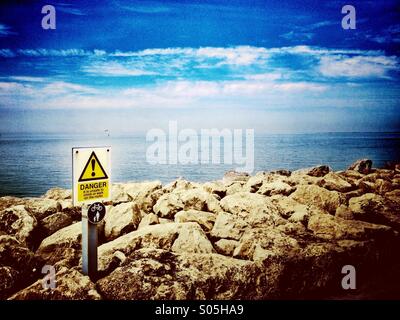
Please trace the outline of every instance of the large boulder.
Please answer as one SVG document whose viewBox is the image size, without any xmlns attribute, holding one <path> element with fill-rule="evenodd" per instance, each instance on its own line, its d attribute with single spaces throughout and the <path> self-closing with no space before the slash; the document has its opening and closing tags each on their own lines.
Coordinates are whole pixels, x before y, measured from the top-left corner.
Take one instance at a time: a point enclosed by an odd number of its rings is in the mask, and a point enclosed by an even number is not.
<svg viewBox="0 0 400 320">
<path fill-rule="evenodd" d="M 26 200 L 25 205 L 26 210 L 36 217 L 37 220 L 41 220 L 48 216 L 57 212 L 60 211 L 61 207 L 58 201 L 54 200 L 55 199 L 39 198 L 30 198 Z"/>
<path fill-rule="evenodd" d="M 157 202 L 153 208 L 154 212 L 163 218 L 171 219 L 179 211 L 192 209 L 200 211 L 204 211 L 216 213 L 222 211 L 218 200 L 214 196 L 203 189 L 196 188 L 194 189 L 177 189 L 170 193 L 165 194 L 159 198 Z"/>
<path fill-rule="evenodd" d="M 217 254 L 190 254 L 186 253 L 176 254 L 171 252 L 146 248 L 137 251 L 118 268 L 109 275 L 96 283 L 100 294 L 107 299 L 136 300 L 182 300 L 205 299 L 211 300 L 250 299 L 264 299 L 269 286 L 267 278 L 260 268 L 256 263 L 232 258 Z"/>
<path fill-rule="evenodd" d="M 348 170 L 353 170 L 363 174 L 367 174 L 371 172 L 372 166 L 372 160 L 366 159 L 362 159 L 356 161 L 352 164 L 349 166 Z"/>
<path fill-rule="evenodd" d="M 313 231 L 314 235 L 320 238 L 329 240 L 334 239 L 340 239 L 363 240 L 381 236 L 385 234 L 392 235 L 392 231 L 390 227 L 365 222 L 361 221 L 349 220 L 344 219 L 327 214 L 321 214 L 310 217 L 308 224 L 308 229 Z"/>
<path fill-rule="evenodd" d="M 81 250 L 82 228 L 82 223 L 78 222 L 57 231 L 42 241 L 36 253 L 36 254 L 48 264 L 52 265 L 63 260 L 67 260 L 68 261 L 67 265 L 75 265 L 78 263 Z"/>
<path fill-rule="evenodd" d="M 0 232 L 10 235 L 13 235 L 21 242 L 29 245 L 32 239 L 34 230 L 37 226 L 37 222 L 34 216 L 33 216 L 27 211 L 23 205 L 17 205 L 4 210 L 0 212 Z"/>
<path fill-rule="evenodd" d="M 298 185 L 296 191 L 289 196 L 290 197 L 300 203 L 308 205 L 313 205 L 329 213 L 334 214 L 336 210 L 341 204 L 345 203 L 346 199 L 343 195 L 335 191 L 330 191 L 318 186 L 314 185 Z"/>
<path fill-rule="evenodd" d="M 211 253 L 215 251 L 207 238 L 204 232 L 197 223 L 190 222 L 186 223 L 172 223 L 152 225 L 141 228 L 102 245 L 98 248 L 99 266 L 99 270 L 104 271 L 113 267 L 113 255 L 117 250 L 128 256 L 133 252 L 141 248 L 157 248 L 167 250 L 171 250 L 178 253 L 182 252 L 197 253 Z"/>
<path fill-rule="evenodd" d="M 20 205 L 25 203 L 26 199 L 19 198 L 11 196 L 3 196 L 5 197 L 0 197 L 0 211 L 4 211 L 3 210 L 13 206 Z"/>
<path fill-rule="evenodd" d="M 59 230 L 72 224 L 73 221 L 72 216 L 63 212 L 58 212 L 56 213 L 51 215 L 45 218 L 41 221 L 41 228 L 44 233 L 44 237 L 48 236 Z"/>
<path fill-rule="evenodd" d="M 313 205 L 304 204 L 300 203 L 293 199 L 289 197 L 281 197 L 273 200 L 273 201 L 280 209 L 281 215 L 286 218 L 291 222 L 301 222 L 306 224 L 308 220 L 311 215 L 320 213 L 324 213 L 324 211 L 317 207 Z"/>
<path fill-rule="evenodd" d="M 0 299 L 4 299 L 14 292 L 27 285 L 38 276 L 39 268 L 41 263 L 30 250 L 14 237 L 6 235 L 2 235 L 0 238 Z"/>
<path fill-rule="evenodd" d="M 43 196 L 43 198 L 51 199 L 56 200 L 62 200 L 71 199 L 72 197 L 72 191 L 69 189 L 64 189 L 56 187 L 56 188 L 49 189 Z"/>
<path fill-rule="evenodd" d="M 236 215 L 230 213 L 224 212 L 220 212 L 217 216 L 213 228 L 210 233 L 212 237 L 217 238 L 223 238 L 228 239 L 239 240 L 245 230 L 248 226 L 244 219 Z"/>
<path fill-rule="evenodd" d="M 297 241 L 272 227 L 266 228 L 254 228 L 246 230 L 242 237 L 241 237 L 239 245 L 234 250 L 233 256 L 244 259 L 257 261 L 263 263 L 267 262 L 269 260 L 279 258 L 288 258 L 299 253 L 300 247 Z"/>
<path fill-rule="evenodd" d="M 310 168 L 300 169 L 292 172 L 292 175 L 306 175 L 314 177 L 322 177 L 329 173 L 331 171 L 329 167 L 325 165 L 320 165 L 318 166 L 312 167 Z"/>
<path fill-rule="evenodd" d="M 250 177 L 248 173 L 244 172 L 229 171 L 224 174 L 222 181 L 226 186 L 226 184 L 230 184 L 233 182 L 239 182 L 237 181 L 243 182 L 247 182 L 247 181 L 249 178 Z"/>
<path fill-rule="evenodd" d="M 174 218 L 175 222 L 181 223 L 186 222 L 194 222 L 198 223 L 205 232 L 210 232 L 213 227 L 214 224 L 216 219 L 216 215 L 213 213 L 201 211 L 191 209 L 186 211 L 184 210 L 177 213 L 176 213 Z"/>
<path fill-rule="evenodd" d="M 376 194 L 371 193 L 367 193 L 359 197 L 354 197 L 349 200 L 349 208 L 353 213 L 355 219 L 369 222 L 388 225 L 400 230 L 400 208 L 397 202 L 391 200 Z"/>
<path fill-rule="evenodd" d="M 355 187 L 339 175 L 338 174 L 333 172 L 328 172 L 318 183 L 318 185 L 322 187 L 331 191 L 337 191 L 343 193 L 350 191 Z"/>
<path fill-rule="evenodd" d="M 107 240 L 112 240 L 118 237 L 123 234 L 125 234 L 137 229 L 141 219 L 141 214 L 139 206 L 135 203 L 130 202 L 119 204 L 111 208 L 106 214 L 104 220 L 105 222 L 104 233 Z"/>
<path fill-rule="evenodd" d="M 262 195 L 248 192 L 239 192 L 232 195 L 227 196 L 222 199 L 220 203 L 225 212 L 231 213 L 244 219 L 250 226 L 265 225 L 272 225 L 282 223 L 282 219 L 280 216 L 280 210 L 270 199 Z"/>
<path fill-rule="evenodd" d="M 239 241 L 227 239 L 221 239 L 214 243 L 214 246 L 217 252 L 224 255 L 231 256 L 233 255 L 234 251 L 239 244 Z"/>
<path fill-rule="evenodd" d="M 13 291 L 13 290 L 17 285 L 19 276 L 19 272 L 13 268 L 8 266 L 0 266 L 0 300 L 3 300 L 7 298 Z"/>
<path fill-rule="evenodd" d="M 28 287 L 18 292 L 8 299 L 10 300 L 98 300 L 102 298 L 97 291 L 95 284 L 91 281 L 89 277 L 82 274 L 76 270 L 72 269 L 62 268 L 55 275 L 56 285 L 54 289 L 42 285 L 48 280 L 40 279 Z"/>
<path fill-rule="evenodd" d="M 141 220 L 137 229 L 139 229 L 150 225 L 159 224 L 160 222 L 159 218 L 156 214 L 152 213 L 148 213 L 150 214 L 145 215 Z"/>
<path fill-rule="evenodd" d="M 296 187 L 294 187 L 285 182 L 278 180 L 277 181 L 265 183 L 265 181 L 258 190 L 257 193 L 268 196 L 280 195 L 287 196 L 294 192 L 296 189 Z"/>
<path fill-rule="evenodd" d="M 163 193 L 161 189 L 162 185 L 160 181 L 145 181 L 147 182 L 129 183 L 124 184 L 124 189 L 127 195 L 130 197 L 131 201 L 135 203 L 141 211 L 142 215 L 147 214 L 151 212 L 153 207 L 159 198 Z"/>
<path fill-rule="evenodd" d="M 215 181 L 213 182 L 207 182 L 202 185 L 204 186 L 202 186 L 204 190 L 212 194 L 217 196 L 219 199 L 223 198 L 226 194 L 227 190 L 226 186 L 221 182 L 219 181 Z"/>
</svg>

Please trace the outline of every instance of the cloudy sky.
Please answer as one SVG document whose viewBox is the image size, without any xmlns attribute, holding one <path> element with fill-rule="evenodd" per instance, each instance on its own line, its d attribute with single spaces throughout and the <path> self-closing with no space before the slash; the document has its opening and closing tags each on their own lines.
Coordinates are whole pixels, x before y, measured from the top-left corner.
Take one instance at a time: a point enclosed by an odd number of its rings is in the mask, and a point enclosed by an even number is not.
<svg viewBox="0 0 400 320">
<path fill-rule="evenodd" d="M 0 10 L 0 132 L 103 132 L 106 128 L 119 133 L 139 132 L 158 127 L 166 127 L 169 120 L 177 120 L 179 128 L 254 128 L 257 132 L 376 131 L 400 131 L 399 103 L 400 93 L 399 83 L 400 7 L 398 1 L 234 1 L 66 1 L 3 1 Z M 56 30 L 43 30 L 41 7 L 51 3 L 56 9 Z M 351 3 L 356 9 L 356 30 L 343 30 L 341 7 Z"/>
</svg>

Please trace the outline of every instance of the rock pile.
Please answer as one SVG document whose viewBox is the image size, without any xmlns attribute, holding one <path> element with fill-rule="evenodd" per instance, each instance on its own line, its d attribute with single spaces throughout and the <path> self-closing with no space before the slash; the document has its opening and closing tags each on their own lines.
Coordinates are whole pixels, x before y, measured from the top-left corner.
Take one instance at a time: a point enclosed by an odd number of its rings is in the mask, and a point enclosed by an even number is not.
<svg viewBox="0 0 400 320">
<path fill-rule="evenodd" d="M 17 198 L 8 196 L 0 198 L 0 299 L 238 299 L 325 298 L 344 294 L 341 285 L 343 265 L 353 265 L 357 271 L 357 281 L 366 296 L 373 295 L 368 286 L 377 274 L 386 274 L 400 266 L 400 257 L 397 253 L 400 242 L 400 173 L 398 169 L 372 169 L 372 161 L 364 159 L 356 162 L 344 171 L 334 172 L 326 165 L 290 172 L 286 170 L 258 173 L 252 176 L 229 171 L 221 181 L 195 183 L 180 179 L 164 186 L 158 181 L 136 183 L 114 184 L 112 188 L 112 200 L 107 204 L 107 216 L 99 228 L 99 274 L 96 282 L 81 274 L 81 237 L 80 208 L 72 205 L 71 192 L 60 188 L 52 189 L 40 198 Z M 44 265 L 53 265 L 56 271 L 56 288 L 44 289 L 41 271 Z M 390 274 L 392 284 L 400 281 L 400 272 Z M 389 298 L 400 298 L 399 290 L 386 292 Z"/>
</svg>

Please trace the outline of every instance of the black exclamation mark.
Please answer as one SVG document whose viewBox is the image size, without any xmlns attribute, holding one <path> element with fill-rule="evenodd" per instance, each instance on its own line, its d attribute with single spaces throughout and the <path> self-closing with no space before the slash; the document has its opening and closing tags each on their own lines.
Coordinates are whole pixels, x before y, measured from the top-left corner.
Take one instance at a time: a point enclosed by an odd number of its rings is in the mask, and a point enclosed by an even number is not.
<svg viewBox="0 0 400 320">
<path fill-rule="evenodd" d="M 94 172 L 95 168 L 95 163 L 96 163 L 95 159 L 92 159 L 91 162 L 92 169 L 92 173 L 91 174 L 93 178 L 95 175 L 95 170 Z"/>
</svg>

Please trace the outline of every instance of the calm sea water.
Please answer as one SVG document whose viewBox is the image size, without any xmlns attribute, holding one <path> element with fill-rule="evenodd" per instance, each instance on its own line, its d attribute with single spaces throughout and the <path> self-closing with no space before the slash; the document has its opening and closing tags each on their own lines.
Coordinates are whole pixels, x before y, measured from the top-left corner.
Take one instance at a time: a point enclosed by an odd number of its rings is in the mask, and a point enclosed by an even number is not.
<svg viewBox="0 0 400 320">
<path fill-rule="evenodd" d="M 214 165 L 210 164 L 194 165 L 152 165 L 146 162 L 146 148 L 152 144 L 145 141 L 145 135 L 127 136 L 109 136 L 39 135 L 9 135 L 3 134 L 0 138 L 0 195 L 35 196 L 45 193 L 49 188 L 57 186 L 67 188 L 71 188 L 71 148 L 79 146 L 99 146 L 110 145 L 112 149 L 112 175 L 113 182 L 140 181 L 158 179 L 165 183 L 181 177 L 194 181 L 203 181 L 220 179 L 226 171 L 234 169 L 238 165 Z M 345 169 L 355 160 L 362 158 L 371 158 L 374 162 L 374 166 L 382 166 L 388 161 L 400 161 L 400 133 L 324 133 L 322 134 L 287 134 L 261 135 L 255 137 L 255 171 L 282 169 L 293 170 L 320 164 L 327 164 L 335 170 Z"/>
</svg>

